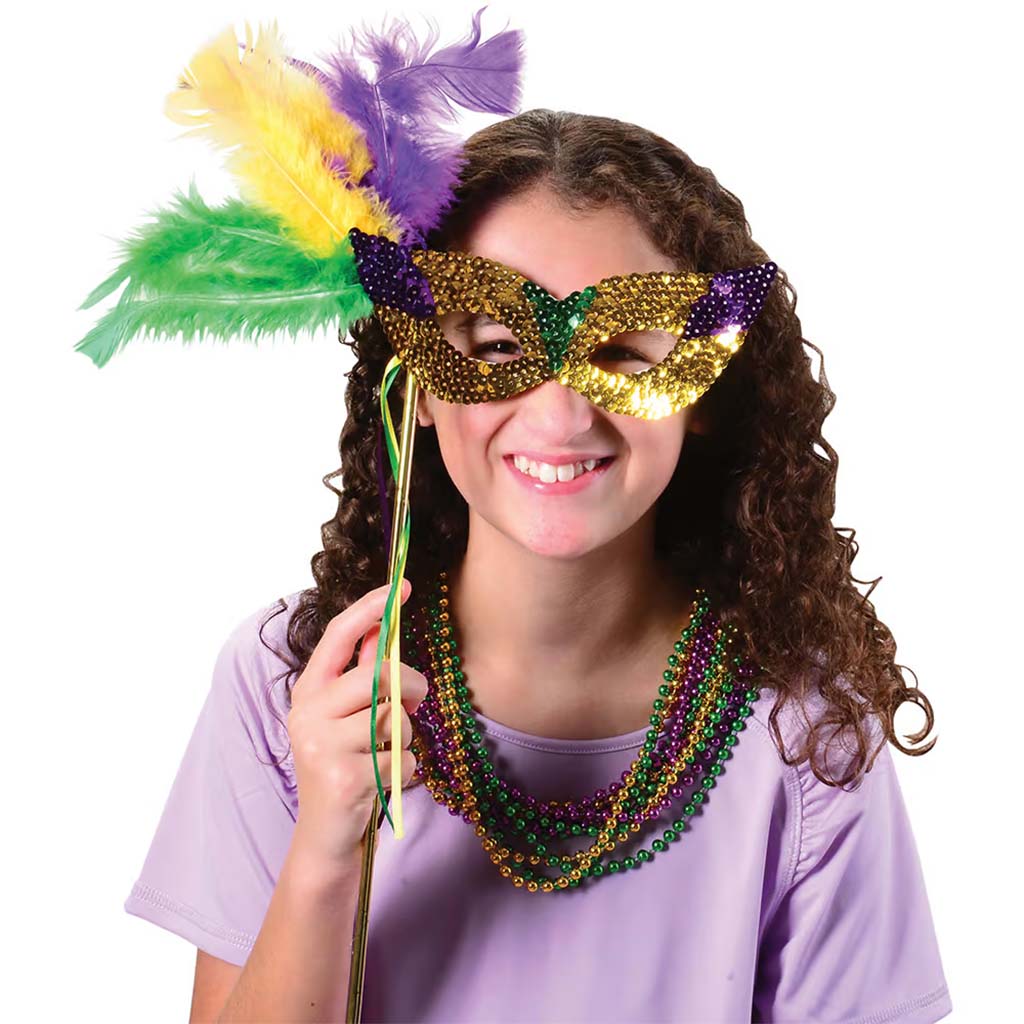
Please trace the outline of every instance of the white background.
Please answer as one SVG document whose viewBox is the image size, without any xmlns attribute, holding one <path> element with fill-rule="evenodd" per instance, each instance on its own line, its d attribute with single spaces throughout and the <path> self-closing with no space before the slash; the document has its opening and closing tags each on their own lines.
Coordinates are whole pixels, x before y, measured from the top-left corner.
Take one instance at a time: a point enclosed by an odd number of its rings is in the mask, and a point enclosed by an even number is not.
<svg viewBox="0 0 1024 1024">
<path fill-rule="evenodd" d="M 77 313 L 79 302 L 114 267 L 115 243 L 193 176 L 211 203 L 234 190 L 217 154 L 162 116 L 162 100 L 193 51 L 226 25 L 277 18 L 294 55 L 316 59 L 363 17 L 377 27 L 384 12 L 437 18 L 444 44 L 466 35 L 473 5 L 229 4 L 189 0 L 158 6 L 98 1 L 74 10 L 27 4 L 14 15 L 5 61 L 5 261 L 3 591 L 7 673 L 5 903 L 7 1020 L 186 1020 L 196 951 L 187 941 L 122 912 L 208 686 L 214 656 L 231 628 L 253 610 L 312 582 L 309 563 L 336 502 L 320 479 L 336 467 L 348 354 L 330 334 L 269 345 L 132 343 L 101 372 L 73 347 L 107 306 Z M 1006 21 L 1009 4 L 662 4 L 597 5 L 520 1 L 486 10 L 482 29 L 524 28 L 527 51 L 524 104 L 608 115 L 642 124 L 675 142 L 742 199 L 757 242 L 785 269 L 798 293 L 804 335 L 821 348 L 838 403 L 823 430 L 841 456 L 835 525 L 856 527 L 858 579 L 883 578 L 871 598 L 936 709 L 938 745 L 919 760 L 892 751 L 917 838 L 957 1022 L 1007 1020 L 1017 1005 L 1021 871 L 1008 834 L 1021 805 L 1011 733 L 1021 691 L 1016 484 L 1020 475 L 1019 170 L 1011 142 L 1019 133 L 1018 35 Z M 908 705 L 896 722 L 904 734 L 921 723 Z M 463 120 L 463 135 L 491 119 L 475 114 Z"/>
</svg>

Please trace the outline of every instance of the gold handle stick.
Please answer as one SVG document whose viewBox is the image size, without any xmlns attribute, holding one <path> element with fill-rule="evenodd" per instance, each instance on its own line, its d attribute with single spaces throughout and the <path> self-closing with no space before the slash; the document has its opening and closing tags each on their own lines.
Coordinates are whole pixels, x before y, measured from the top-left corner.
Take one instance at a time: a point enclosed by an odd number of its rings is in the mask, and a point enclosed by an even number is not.
<svg viewBox="0 0 1024 1024">
<path fill-rule="evenodd" d="M 379 817 L 381 812 L 380 798 L 375 793 L 371 816 L 361 844 L 362 855 L 359 894 L 354 926 L 346 1018 L 347 1024 L 360 1024 L 361 1018 L 369 907 Z M 393 584 L 396 575 L 400 541 L 404 528 L 408 507 L 409 482 L 415 433 L 418 380 L 406 369 L 406 390 L 403 412 L 398 473 L 391 530 L 388 577 L 388 584 Z"/>
</svg>

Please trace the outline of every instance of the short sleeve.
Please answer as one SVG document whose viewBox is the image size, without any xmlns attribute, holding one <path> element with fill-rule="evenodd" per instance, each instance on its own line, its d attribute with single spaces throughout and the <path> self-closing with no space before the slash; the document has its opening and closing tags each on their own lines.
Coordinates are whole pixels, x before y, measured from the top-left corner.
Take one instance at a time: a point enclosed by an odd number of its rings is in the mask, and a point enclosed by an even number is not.
<svg viewBox="0 0 1024 1024">
<path fill-rule="evenodd" d="M 880 749 L 872 769 L 846 788 L 825 785 L 813 774 L 807 761 L 796 767 L 800 778 L 801 824 L 791 880 L 766 925 L 759 945 L 752 1022 L 854 1024 L 929 1024 L 952 1012 L 919 858 L 888 743 Z"/>
<path fill-rule="evenodd" d="M 236 626 L 217 655 L 210 688 L 178 769 L 141 872 L 124 903 L 124 910 L 184 937 L 202 950 L 236 965 L 244 965 L 261 926 L 290 843 L 297 812 L 293 762 L 287 740 L 286 716 L 279 707 L 274 716 L 271 703 L 274 677 L 287 671 L 287 665 L 263 645 L 258 632 L 261 622 L 271 614 L 266 607 Z M 284 610 L 271 622 L 286 619 Z"/>
</svg>

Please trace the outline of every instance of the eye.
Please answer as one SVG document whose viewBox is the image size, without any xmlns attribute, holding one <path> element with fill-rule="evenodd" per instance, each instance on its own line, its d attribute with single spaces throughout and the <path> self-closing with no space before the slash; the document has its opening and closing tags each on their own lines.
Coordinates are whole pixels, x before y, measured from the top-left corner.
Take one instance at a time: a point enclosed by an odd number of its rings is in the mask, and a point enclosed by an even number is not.
<svg viewBox="0 0 1024 1024">
<path fill-rule="evenodd" d="M 619 354 L 617 358 L 611 361 L 620 362 L 629 362 L 634 361 L 648 363 L 650 362 L 649 358 L 634 349 L 620 345 L 609 345 L 600 348 L 593 353 L 593 355 L 607 359 L 608 353 L 615 353 Z"/>
<path fill-rule="evenodd" d="M 482 354 L 491 353 L 498 355 L 508 355 L 517 357 L 521 353 L 507 350 L 511 346 L 514 350 L 519 348 L 519 343 L 511 339 L 500 339 L 495 341 L 474 345 L 470 354 L 472 358 L 481 358 Z M 505 347 L 503 351 L 498 351 L 501 346 Z"/>
<path fill-rule="evenodd" d="M 592 349 L 590 357 L 591 362 L 600 365 L 609 372 L 620 372 L 628 374 L 640 373 L 662 362 L 675 346 L 676 338 L 672 333 L 659 329 L 644 329 L 646 330 L 624 331 L 614 335 Z M 609 364 L 624 364 L 620 368 L 608 368 Z"/>
</svg>

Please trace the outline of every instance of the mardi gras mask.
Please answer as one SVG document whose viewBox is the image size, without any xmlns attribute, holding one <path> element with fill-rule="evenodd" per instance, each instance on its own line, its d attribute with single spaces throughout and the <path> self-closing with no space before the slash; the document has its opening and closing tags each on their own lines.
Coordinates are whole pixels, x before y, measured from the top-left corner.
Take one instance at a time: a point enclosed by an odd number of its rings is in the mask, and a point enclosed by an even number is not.
<svg viewBox="0 0 1024 1024">
<path fill-rule="evenodd" d="M 349 233 L 361 283 L 397 357 L 412 371 L 425 389 L 446 402 L 468 404 L 507 398 L 554 378 L 608 411 L 655 419 L 674 413 L 697 400 L 712 384 L 741 345 L 764 302 L 777 268 L 772 262 L 714 274 L 669 271 L 612 276 L 560 299 L 501 262 L 460 252 L 415 248 L 352 228 Z"/>
</svg>

